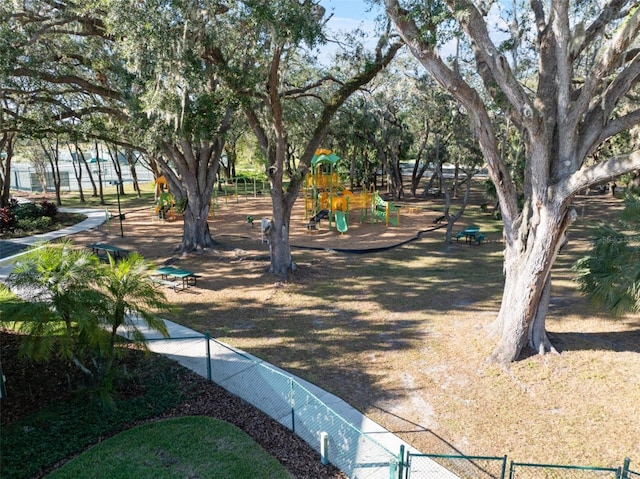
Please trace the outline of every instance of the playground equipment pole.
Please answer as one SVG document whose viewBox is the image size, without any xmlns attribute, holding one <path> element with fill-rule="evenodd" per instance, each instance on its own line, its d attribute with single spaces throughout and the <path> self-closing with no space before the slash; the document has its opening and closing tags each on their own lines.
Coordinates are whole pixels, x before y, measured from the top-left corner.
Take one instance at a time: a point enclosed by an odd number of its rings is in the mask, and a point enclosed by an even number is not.
<svg viewBox="0 0 640 479">
<path fill-rule="evenodd" d="M 121 208 L 120 195 L 119 193 L 120 189 L 120 185 L 122 185 L 122 181 L 113 180 L 109 183 L 116 186 L 117 199 L 118 209 L 118 215 L 120 226 L 121 235 L 122 239 L 124 237 L 123 230 L 123 216 L 121 212 Z"/>
</svg>

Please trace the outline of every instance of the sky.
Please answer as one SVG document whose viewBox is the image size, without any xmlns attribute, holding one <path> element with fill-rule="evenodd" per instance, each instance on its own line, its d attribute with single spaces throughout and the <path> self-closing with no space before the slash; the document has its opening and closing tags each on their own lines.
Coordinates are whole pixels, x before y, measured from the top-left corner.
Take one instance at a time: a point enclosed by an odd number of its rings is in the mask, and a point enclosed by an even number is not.
<svg viewBox="0 0 640 479">
<path fill-rule="evenodd" d="M 320 0 L 320 4 L 326 9 L 326 16 L 333 14 L 327 25 L 329 31 L 352 31 L 358 28 L 366 32 L 374 32 L 374 19 L 382 11 L 380 6 L 372 11 L 370 5 L 364 0 Z M 367 43 L 369 47 L 373 48 L 377 42 L 377 38 L 372 35 L 370 39 Z M 334 46 L 328 45 L 325 53 L 333 51 Z"/>
<path fill-rule="evenodd" d="M 326 8 L 328 13 L 333 13 L 334 15 L 330 22 L 333 28 L 343 28 L 339 26 L 344 24 L 344 28 L 357 26 L 363 23 L 372 23 L 377 13 L 369 11 L 371 7 L 363 0 L 321 0 L 320 4 Z M 381 11 L 378 7 L 377 12 Z"/>
</svg>

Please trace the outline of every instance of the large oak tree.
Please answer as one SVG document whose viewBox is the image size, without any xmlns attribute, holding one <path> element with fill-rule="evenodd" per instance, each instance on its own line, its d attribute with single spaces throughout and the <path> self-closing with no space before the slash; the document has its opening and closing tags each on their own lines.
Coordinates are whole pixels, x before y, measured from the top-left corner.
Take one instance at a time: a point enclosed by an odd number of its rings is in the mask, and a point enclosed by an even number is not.
<svg viewBox="0 0 640 479">
<path fill-rule="evenodd" d="M 523 78 L 518 70 L 523 65 L 510 62 L 494 41 L 500 4 L 489 2 L 475 4 L 468 0 L 418 1 L 384 0 L 387 13 L 413 54 L 430 74 L 463 106 L 470 117 L 499 199 L 504 225 L 504 265 L 505 283 L 501 307 L 494 324 L 500 339 L 490 359 L 505 363 L 515 360 L 527 344 L 541 354 L 554 349 L 545 331 L 545 320 L 550 299 L 552 266 L 575 214 L 571 206 L 576 195 L 583 189 L 640 167 L 640 151 L 632 148 L 625 154 L 592 162 L 593 155 L 610 139 L 640 123 L 640 105 L 629 98 L 640 79 L 640 51 L 638 41 L 640 9 L 634 0 L 608 0 L 601 8 L 577 10 L 578 5 L 570 0 L 532 1 L 519 12 L 512 10 L 505 26 L 517 19 L 524 28 L 513 29 L 518 34 L 509 38 L 512 46 L 521 43 L 523 33 L 533 32 L 527 55 L 534 56 L 533 66 Z M 521 130 L 526 151 L 524 178 L 525 205 L 519 206 L 516 186 L 500 153 L 492 119 L 494 105 Z M 437 39 L 446 25 L 460 31 L 472 48 L 472 59 L 481 82 L 472 83 L 440 56 Z"/>
</svg>

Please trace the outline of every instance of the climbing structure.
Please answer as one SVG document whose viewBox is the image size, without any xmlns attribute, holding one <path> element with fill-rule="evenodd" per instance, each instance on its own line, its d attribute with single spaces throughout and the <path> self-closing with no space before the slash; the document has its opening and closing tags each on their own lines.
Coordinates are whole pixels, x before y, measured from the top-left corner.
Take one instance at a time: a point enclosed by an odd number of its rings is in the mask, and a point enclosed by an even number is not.
<svg viewBox="0 0 640 479">
<path fill-rule="evenodd" d="M 343 233 L 348 230 L 348 216 L 350 209 L 360 209 L 362 221 L 371 205 L 372 194 L 366 191 L 357 196 L 344 187 L 337 172 L 337 164 L 340 158 L 329 150 L 318 149 L 311 162 L 311 169 L 306 178 L 304 191 L 305 205 L 305 221 L 309 230 L 316 229 L 320 220 L 326 218 L 329 222 L 329 229 L 334 222 L 339 232 Z"/>
</svg>

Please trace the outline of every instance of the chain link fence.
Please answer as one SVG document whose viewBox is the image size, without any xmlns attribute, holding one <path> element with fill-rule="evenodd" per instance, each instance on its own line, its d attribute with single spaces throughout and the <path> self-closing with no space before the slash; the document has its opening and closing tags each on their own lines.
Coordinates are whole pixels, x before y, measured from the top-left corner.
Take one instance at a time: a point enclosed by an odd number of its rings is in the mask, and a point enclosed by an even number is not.
<svg viewBox="0 0 640 479">
<path fill-rule="evenodd" d="M 184 328 L 184 334 L 172 332 L 172 338 L 165 338 L 152 331 L 144 331 L 149 349 L 178 361 L 182 365 L 215 382 L 230 392 L 240 397 L 290 429 L 319 453 L 323 462 L 333 464 L 352 479 L 389 479 L 398 477 L 399 457 L 345 419 L 309 389 L 310 385 L 255 357 L 237 350 L 206 335 L 193 335 L 193 331 Z"/>
<path fill-rule="evenodd" d="M 507 456 L 501 457 L 425 454 L 407 453 L 404 463 L 405 473 L 400 479 L 438 479 L 444 477 L 457 477 L 461 479 L 620 479 L 640 479 L 640 474 L 629 469 L 630 459 L 626 458 L 623 467 L 613 468 L 523 463 L 511 461 L 507 469 Z M 451 476 L 445 476 L 431 470 L 430 459 L 436 462 L 450 472 Z"/>
<path fill-rule="evenodd" d="M 512 462 L 510 468 L 509 479 L 621 479 L 621 468 L 608 468 L 588 467 L 561 465 L 552 465 L 534 464 L 518 463 Z"/>
<path fill-rule="evenodd" d="M 507 460 L 506 456 L 502 457 L 469 456 L 434 454 L 417 454 L 407 453 L 407 470 L 406 479 L 438 479 L 443 477 L 441 471 L 434 469 L 433 463 L 435 462 L 447 471 L 451 475 L 447 477 L 455 477 L 467 479 L 501 479 L 505 477 Z"/>
</svg>

